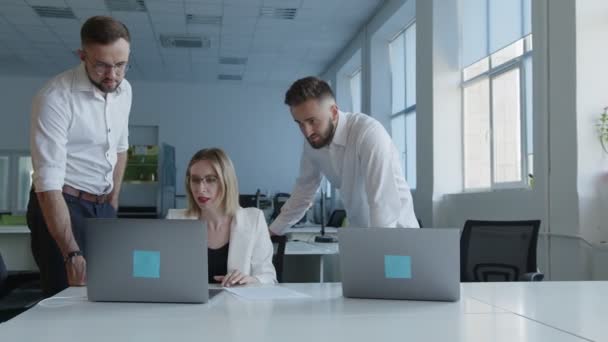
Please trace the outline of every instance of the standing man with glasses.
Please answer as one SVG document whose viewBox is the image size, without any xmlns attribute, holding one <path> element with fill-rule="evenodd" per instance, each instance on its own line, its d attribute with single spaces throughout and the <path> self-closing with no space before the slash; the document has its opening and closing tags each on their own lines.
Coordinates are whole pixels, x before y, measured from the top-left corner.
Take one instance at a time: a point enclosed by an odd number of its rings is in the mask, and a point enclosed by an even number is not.
<svg viewBox="0 0 608 342">
<path fill-rule="evenodd" d="M 33 167 L 33 185 L 28 206 L 27 219 L 31 235 L 31 247 L 36 262 L 40 270 L 42 287 L 46 296 L 51 296 L 70 286 L 82 286 L 86 284 L 86 269 L 83 220 L 93 217 L 109 218 L 116 217 L 120 188 L 126 164 L 128 144 L 128 122 L 132 98 L 131 85 L 124 78 L 129 66 L 130 44 L 130 35 L 126 25 L 110 17 L 96 16 L 86 20 L 81 29 L 80 65 L 53 78 L 38 92 L 33 101 L 31 117 L 31 144 Z"/>
</svg>

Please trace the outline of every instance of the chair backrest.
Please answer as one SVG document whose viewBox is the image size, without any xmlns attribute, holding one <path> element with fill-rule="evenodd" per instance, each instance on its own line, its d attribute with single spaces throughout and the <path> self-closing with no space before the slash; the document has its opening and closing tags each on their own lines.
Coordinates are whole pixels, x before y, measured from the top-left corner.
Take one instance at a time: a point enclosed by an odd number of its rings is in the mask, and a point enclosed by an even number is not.
<svg viewBox="0 0 608 342">
<path fill-rule="evenodd" d="M 1 252 L 0 254 L 0 292 L 2 292 L 2 290 L 4 287 L 6 280 L 8 276 L 8 271 L 5 264 Z"/>
<path fill-rule="evenodd" d="M 274 248 L 274 252 L 272 261 L 276 271 L 277 280 L 279 283 L 283 282 L 283 265 L 285 253 L 285 249 L 287 240 L 286 236 L 282 235 L 272 235 L 271 239 Z"/>
<path fill-rule="evenodd" d="M 254 194 L 240 194 L 239 197 L 239 205 L 243 208 L 253 207 L 257 207 L 257 196 Z"/>
<path fill-rule="evenodd" d="M 346 211 L 342 209 L 337 209 L 332 212 L 332 213 L 326 225 L 328 227 L 341 227 L 343 222 L 346 217 Z"/>
<path fill-rule="evenodd" d="M 540 220 L 522 221 L 483 221 L 467 220 L 460 239 L 461 251 L 461 282 L 470 282 L 511 281 L 518 281 L 525 273 L 537 272 L 536 254 Z"/>
<path fill-rule="evenodd" d="M 290 194 L 286 193 L 276 193 L 273 199 L 273 212 L 271 216 L 271 219 L 275 219 L 280 213 L 280 211 L 282 207 L 290 196 Z"/>
</svg>

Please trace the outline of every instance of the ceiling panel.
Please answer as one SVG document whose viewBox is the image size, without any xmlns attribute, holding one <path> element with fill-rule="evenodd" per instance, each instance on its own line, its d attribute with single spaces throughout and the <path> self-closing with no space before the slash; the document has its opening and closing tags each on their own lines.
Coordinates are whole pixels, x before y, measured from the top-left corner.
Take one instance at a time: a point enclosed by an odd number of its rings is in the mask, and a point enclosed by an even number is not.
<svg viewBox="0 0 608 342">
<path fill-rule="evenodd" d="M 26 0 L 28 1 L 24 1 L 31 6 L 45 6 L 62 7 L 66 7 L 66 2 L 63 0 Z"/>
<path fill-rule="evenodd" d="M 197 3 L 189 2 L 185 2 L 185 13 L 190 14 L 196 14 L 210 16 L 223 16 L 223 7 L 221 2 L 213 4 L 195 2 Z"/>
<path fill-rule="evenodd" d="M 158 13 L 175 14 L 184 14 L 185 10 L 184 3 L 181 1 L 176 2 L 167 0 L 145 0 L 146 7 L 149 12 L 154 13 L 154 12 Z"/>
<path fill-rule="evenodd" d="M 78 9 L 85 9 L 102 10 L 106 11 L 107 7 L 104 0 L 65 0 L 66 4 L 71 7 L 72 7 L 73 10 Z"/>
<path fill-rule="evenodd" d="M 112 14 L 105 7 L 103 8 L 72 8 L 72 10 L 77 18 L 83 23 L 86 19 L 91 17 L 94 16 L 103 15 L 108 16 Z"/>
<path fill-rule="evenodd" d="M 32 42 L 42 42 L 53 41 L 57 40 L 57 36 L 51 31 L 47 27 L 43 26 L 18 25 L 17 28 L 18 31 L 21 32 L 22 36 Z"/>
<path fill-rule="evenodd" d="M 112 15 L 126 24 L 132 35 L 132 58 L 133 69 L 129 76 L 134 79 L 207 82 L 219 82 L 216 77 L 221 73 L 243 75 L 243 82 L 292 81 L 294 77 L 321 72 L 355 35 L 383 0 L 144 0 L 148 12 L 109 11 L 104 0 L 0 0 L 0 47 L 11 52 L 4 60 L 10 65 L 3 67 L 0 73 L 41 72 L 55 74 L 79 62 L 72 52 L 80 47 L 80 27 L 87 18 L 96 15 Z M 211 48 L 164 48 L 160 46 L 159 34 L 200 35 L 209 39 Z M 32 9 L 31 5 L 70 7 L 77 19 L 42 18 Z M 277 8 L 295 8 L 297 12 L 293 20 L 260 17 L 262 7 Z M 186 14 L 221 17 L 220 24 L 186 24 Z M 219 57 L 236 57 L 248 59 L 245 65 L 221 65 L 218 61 Z"/>
</svg>

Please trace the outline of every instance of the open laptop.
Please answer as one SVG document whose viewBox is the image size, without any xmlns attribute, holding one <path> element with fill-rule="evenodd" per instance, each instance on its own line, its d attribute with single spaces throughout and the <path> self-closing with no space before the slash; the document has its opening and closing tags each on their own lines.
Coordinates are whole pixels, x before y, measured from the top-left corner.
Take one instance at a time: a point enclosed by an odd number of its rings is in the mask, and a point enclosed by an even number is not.
<svg viewBox="0 0 608 342">
<path fill-rule="evenodd" d="M 460 297 L 460 268 L 459 241 L 460 233 L 458 229 L 433 229 L 429 228 L 419 229 L 397 228 L 348 228 L 338 230 L 343 296 L 355 298 L 396 299 L 440 301 L 457 301 Z"/>
<path fill-rule="evenodd" d="M 90 219 L 85 221 L 86 237 L 87 283 L 87 292 L 89 301 L 144 302 L 203 303 L 209 301 L 207 251 L 207 229 L 199 220 L 122 219 Z M 215 295 L 220 290 L 212 290 L 211 295 Z"/>
</svg>

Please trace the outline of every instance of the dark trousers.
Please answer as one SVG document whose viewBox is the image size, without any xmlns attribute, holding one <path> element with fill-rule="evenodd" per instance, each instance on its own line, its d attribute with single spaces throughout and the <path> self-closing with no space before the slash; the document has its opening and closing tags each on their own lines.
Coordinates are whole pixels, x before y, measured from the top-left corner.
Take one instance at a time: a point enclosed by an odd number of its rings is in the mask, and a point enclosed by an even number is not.
<svg viewBox="0 0 608 342">
<path fill-rule="evenodd" d="M 36 194 L 31 190 L 27 213 L 27 223 L 31 233 L 31 247 L 32 253 L 40 271 L 41 282 L 41 286 L 45 296 L 52 296 L 68 287 L 66 271 L 63 257 L 57 244 L 50 234 L 44 219 Z M 80 249 L 86 255 L 84 223 L 86 218 L 116 218 L 116 210 L 108 203 L 99 204 L 81 199 L 64 193 L 63 196 L 66 202 L 70 215 L 72 226 L 72 231 Z"/>
</svg>

